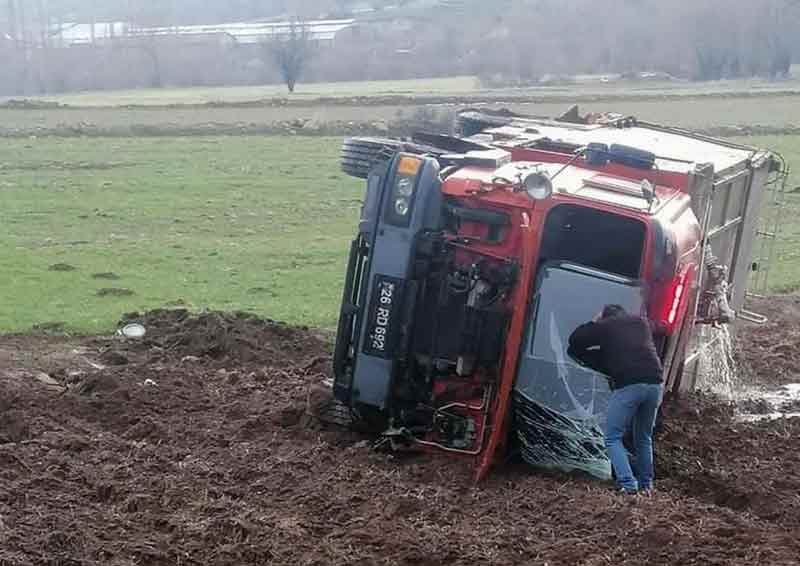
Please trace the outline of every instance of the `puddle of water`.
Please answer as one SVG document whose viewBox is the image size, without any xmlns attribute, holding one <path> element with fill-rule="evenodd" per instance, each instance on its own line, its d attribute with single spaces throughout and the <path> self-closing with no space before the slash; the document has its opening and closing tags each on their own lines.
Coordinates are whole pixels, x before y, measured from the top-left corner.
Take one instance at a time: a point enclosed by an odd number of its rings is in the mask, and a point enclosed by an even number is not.
<svg viewBox="0 0 800 566">
<path fill-rule="evenodd" d="M 773 420 L 783 418 L 800 418 L 800 383 L 796 384 L 788 384 L 779 389 L 768 391 L 752 389 L 742 391 L 737 398 L 743 400 L 751 399 L 766 402 L 773 410 L 763 414 L 743 413 L 737 416 L 738 420 L 746 422 L 753 422 L 761 420 Z"/>
<path fill-rule="evenodd" d="M 787 385 L 774 390 L 767 390 L 748 387 L 743 383 L 734 355 L 735 349 L 733 337 L 728 326 L 717 328 L 706 327 L 701 330 L 703 342 L 707 344 L 701 358 L 701 369 L 697 385 L 699 389 L 746 406 L 737 416 L 737 420 L 744 422 L 785 418 L 800 418 L 800 383 Z"/>
<path fill-rule="evenodd" d="M 743 414 L 737 415 L 736 420 L 740 422 L 750 423 L 768 420 L 777 420 L 787 418 L 800 418 L 800 413 L 786 413 L 776 412 L 763 415 L 749 414 Z"/>
<path fill-rule="evenodd" d="M 789 384 L 783 387 L 791 401 L 792 400 L 800 400 L 800 383 L 796 384 Z"/>
</svg>

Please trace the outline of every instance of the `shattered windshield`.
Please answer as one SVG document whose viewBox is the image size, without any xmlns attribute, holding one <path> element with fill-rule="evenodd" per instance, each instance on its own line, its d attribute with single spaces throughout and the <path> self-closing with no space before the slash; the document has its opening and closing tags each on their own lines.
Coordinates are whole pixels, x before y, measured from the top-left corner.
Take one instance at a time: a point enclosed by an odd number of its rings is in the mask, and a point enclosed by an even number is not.
<svg viewBox="0 0 800 566">
<path fill-rule="evenodd" d="M 515 389 L 515 424 L 523 458 L 532 465 L 566 471 L 582 471 L 603 479 L 611 478 L 611 469 L 604 447 L 603 428 L 610 390 L 607 378 L 602 374 L 580 364 L 567 353 L 570 334 L 580 325 L 589 321 L 607 304 L 621 304 L 630 312 L 639 312 L 644 304 L 641 288 L 629 280 L 594 270 L 567 264 L 556 264 L 542 267 Z"/>
</svg>

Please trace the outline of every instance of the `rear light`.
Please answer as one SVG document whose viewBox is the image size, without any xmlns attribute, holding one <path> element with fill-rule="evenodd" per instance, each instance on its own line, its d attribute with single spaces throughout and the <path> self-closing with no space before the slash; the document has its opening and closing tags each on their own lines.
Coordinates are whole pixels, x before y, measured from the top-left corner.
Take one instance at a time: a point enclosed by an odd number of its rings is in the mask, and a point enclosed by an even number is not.
<svg viewBox="0 0 800 566">
<path fill-rule="evenodd" d="M 685 277 L 679 281 L 679 282 L 675 290 L 673 299 L 671 309 L 668 315 L 667 320 L 668 324 L 674 324 L 677 318 L 678 310 L 682 299 L 685 286 Z"/>
<path fill-rule="evenodd" d="M 685 311 L 686 305 L 692 278 L 695 270 L 694 266 L 689 266 L 680 273 L 672 282 L 667 289 L 664 300 L 661 320 L 666 324 L 668 334 L 672 334 L 681 320 Z"/>
</svg>

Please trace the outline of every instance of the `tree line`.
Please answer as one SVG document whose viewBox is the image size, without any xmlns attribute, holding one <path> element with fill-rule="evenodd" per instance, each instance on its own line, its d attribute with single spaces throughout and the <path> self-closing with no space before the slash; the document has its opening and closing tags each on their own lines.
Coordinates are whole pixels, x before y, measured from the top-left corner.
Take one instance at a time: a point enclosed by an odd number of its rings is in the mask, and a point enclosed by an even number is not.
<svg viewBox="0 0 800 566">
<path fill-rule="evenodd" d="M 531 85 L 555 75 L 659 72 L 694 81 L 757 76 L 776 80 L 789 74 L 792 62 L 800 59 L 800 0 L 618 0 L 602 3 L 595 0 L 441 0 L 439 7 L 420 0 L 372 1 L 375 12 L 354 14 L 351 8 L 364 3 L 347 0 L 139 0 L 0 0 L 0 95 L 20 95 L 90 89 L 271 83 L 276 82 L 365 80 L 477 75 L 489 85 Z M 135 28 L 249 20 L 260 18 L 284 18 L 294 22 L 292 35 L 258 45 L 240 45 L 230 41 L 190 40 L 177 36 L 118 38 L 67 48 L 59 47 L 55 30 L 65 22 L 125 21 Z M 315 44 L 304 22 L 319 18 L 357 17 L 357 25 L 338 34 L 334 43 Z"/>
</svg>

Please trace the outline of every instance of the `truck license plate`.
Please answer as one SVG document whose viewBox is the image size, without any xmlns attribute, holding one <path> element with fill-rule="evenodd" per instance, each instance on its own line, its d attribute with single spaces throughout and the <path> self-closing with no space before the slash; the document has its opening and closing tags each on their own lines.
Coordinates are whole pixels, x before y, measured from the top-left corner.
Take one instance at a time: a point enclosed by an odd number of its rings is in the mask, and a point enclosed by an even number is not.
<svg viewBox="0 0 800 566">
<path fill-rule="evenodd" d="M 397 308 L 401 303 L 403 281 L 396 278 L 379 275 L 376 277 L 369 314 L 364 347 L 364 354 L 390 359 L 394 354 L 396 334 L 395 321 Z"/>
</svg>

